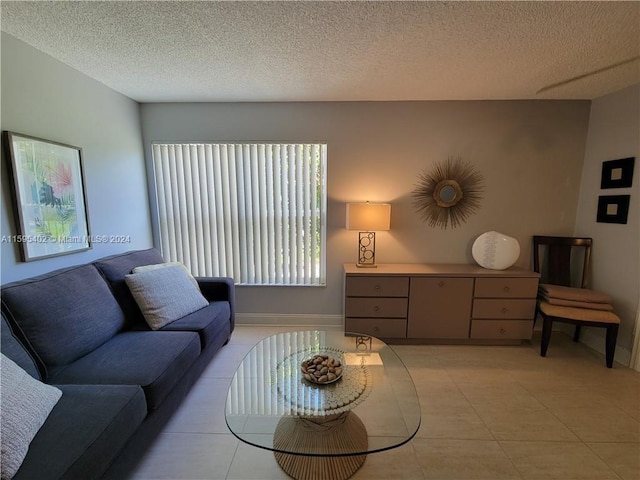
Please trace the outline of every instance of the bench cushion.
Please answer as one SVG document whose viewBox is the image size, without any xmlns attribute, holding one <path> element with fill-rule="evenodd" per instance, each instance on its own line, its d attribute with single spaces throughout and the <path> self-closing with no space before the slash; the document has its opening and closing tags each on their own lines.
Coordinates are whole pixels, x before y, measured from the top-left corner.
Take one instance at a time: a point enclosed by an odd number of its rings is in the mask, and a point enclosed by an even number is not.
<svg viewBox="0 0 640 480">
<path fill-rule="evenodd" d="M 99 478 L 143 421 L 146 415 L 146 402 L 141 387 L 124 385 L 119 386 L 107 385 L 57 385 L 63 395 L 32 442 L 24 461 L 13 480 L 62 480 Z"/>
<path fill-rule="evenodd" d="M 545 301 L 539 301 L 538 305 L 540 309 L 545 315 L 553 317 L 563 318 L 581 321 L 599 323 L 620 323 L 620 319 L 617 315 L 610 311 L 596 310 L 555 305 L 550 304 Z"/>
<path fill-rule="evenodd" d="M 154 332 L 132 331 L 119 334 L 91 353 L 54 373 L 50 383 L 65 384 L 141 385 L 144 391 L 149 411 L 156 409 L 200 354 L 200 343 L 198 335 L 193 332 Z"/>
<path fill-rule="evenodd" d="M 610 296 L 606 294 L 592 290 L 584 288 L 571 287 L 549 284 L 539 284 L 539 291 L 544 295 L 548 297 L 556 298 L 575 301 L 584 302 L 611 304 L 612 300 Z"/>
</svg>

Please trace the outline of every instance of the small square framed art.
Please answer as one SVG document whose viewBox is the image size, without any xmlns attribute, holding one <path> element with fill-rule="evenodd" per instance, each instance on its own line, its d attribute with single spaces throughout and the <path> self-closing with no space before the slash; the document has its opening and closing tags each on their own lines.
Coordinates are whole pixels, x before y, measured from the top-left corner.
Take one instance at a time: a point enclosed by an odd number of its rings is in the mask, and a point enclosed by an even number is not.
<svg viewBox="0 0 640 480">
<path fill-rule="evenodd" d="M 635 157 L 629 157 L 615 160 L 611 160 L 603 162 L 602 166 L 601 185 L 600 189 L 623 188 L 627 188 L 632 186 Z"/>
<path fill-rule="evenodd" d="M 627 220 L 630 201 L 630 195 L 608 195 L 606 196 L 599 196 L 598 200 L 597 217 L 597 222 L 602 223 L 609 223 L 626 224 Z"/>
</svg>

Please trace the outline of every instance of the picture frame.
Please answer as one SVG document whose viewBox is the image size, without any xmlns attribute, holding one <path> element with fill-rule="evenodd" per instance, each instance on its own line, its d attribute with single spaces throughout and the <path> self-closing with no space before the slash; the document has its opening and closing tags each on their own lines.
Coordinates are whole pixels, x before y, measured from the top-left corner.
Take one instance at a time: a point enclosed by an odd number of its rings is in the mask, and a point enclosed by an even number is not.
<svg viewBox="0 0 640 480">
<path fill-rule="evenodd" d="M 629 157 L 615 160 L 604 161 L 602 165 L 601 184 L 601 189 L 622 188 L 628 188 L 632 186 L 635 157 Z"/>
<path fill-rule="evenodd" d="M 630 201 L 630 195 L 610 195 L 606 196 L 598 196 L 597 218 L 597 222 L 602 223 L 607 223 L 626 224 L 627 220 Z"/>
<path fill-rule="evenodd" d="M 25 262 L 84 251 L 91 248 L 91 239 L 89 226 L 81 148 L 4 130 L 3 137 L 6 158 L 11 179 L 10 184 L 15 208 L 16 226 L 16 235 L 2 235 L 2 242 L 18 243 L 21 259 Z"/>
</svg>

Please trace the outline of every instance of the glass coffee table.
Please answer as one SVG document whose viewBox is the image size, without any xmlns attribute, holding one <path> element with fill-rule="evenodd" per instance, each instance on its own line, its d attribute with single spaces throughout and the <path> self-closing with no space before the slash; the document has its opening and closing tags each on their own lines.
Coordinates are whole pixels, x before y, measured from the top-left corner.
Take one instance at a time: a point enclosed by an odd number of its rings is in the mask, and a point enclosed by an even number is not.
<svg viewBox="0 0 640 480">
<path fill-rule="evenodd" d="M 280 333 L 264 339 L 254 346 L 241 363 L 232 380 L 226 401 L 225 418 L 230 431 L 239 439 L 248 444 L 273 451 L 277 462 L 288 475 L 298 480 L 339 480 L 349 478 L 362 466 L 368 454 L 398 447 L 409 441 L 417 432 L 421 419 L 419 401 L 413 382 L 405 366 L 392 349 L 382 341 L 373 337 L 336 331 L 311 331 Z M 312 365 L 306 375 L 318 373 L 322 384 L 309 381 L 301 369 L 302 362 Z"/>
</svg>

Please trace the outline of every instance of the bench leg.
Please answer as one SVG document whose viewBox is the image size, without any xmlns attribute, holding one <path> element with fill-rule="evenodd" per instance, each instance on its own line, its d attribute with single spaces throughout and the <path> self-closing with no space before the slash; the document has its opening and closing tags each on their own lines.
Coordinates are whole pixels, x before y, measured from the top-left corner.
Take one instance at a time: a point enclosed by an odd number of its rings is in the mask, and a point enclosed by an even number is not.
<svg viewBox="0 0 640 480">
<path fill-rule="evenodd" d="M 578 342 L 579 340 L 581 329 L 581 325 L 576 325 L 575 328 L 573 339 L 574 342 Z"/>
<path fill-rule="evenodd" d="M 612 324 L 606 328 L 606 343 L 605 348 L 606 360 L 606 364 L 608 368 L 612 368 L 613 364 L 614 357 L 619 326 L 618 324 Z"/>
<path fill-rule="evenodd" d="M 540 355 L 544 358 L 546 355 L 551 336 L 552 330 L 553 320 L 550 318 L 543 315 L 543 323 L 541 343 L 541 348 Z"/>
</svg>

